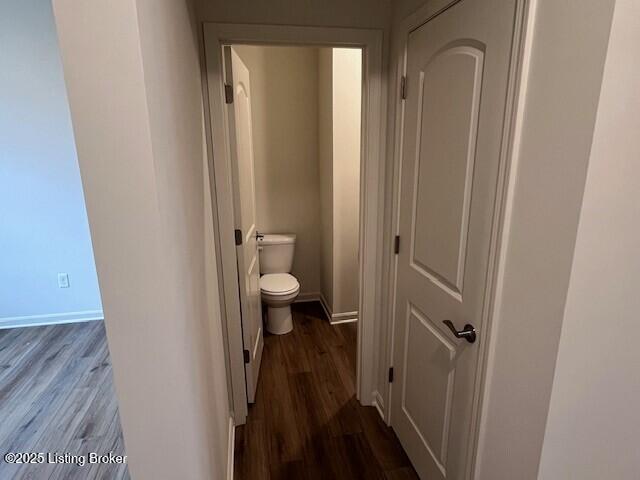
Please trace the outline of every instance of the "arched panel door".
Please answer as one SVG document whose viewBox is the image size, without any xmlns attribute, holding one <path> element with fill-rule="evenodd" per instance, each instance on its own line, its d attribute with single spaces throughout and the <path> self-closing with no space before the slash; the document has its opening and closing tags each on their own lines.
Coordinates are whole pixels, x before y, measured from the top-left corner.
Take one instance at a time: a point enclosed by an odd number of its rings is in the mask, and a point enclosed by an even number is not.
<svg viewBox="0 0 640 480">
<path fill-rule="evenodd" d="M 477 379 L 478 343 L 470 332 L 456 334 L 472 324 L 477 337 L 483 334 L 482 319 L 504 118 L 515 0 L 462 0 L 411 33 L 409 37 L 401 181 L 399 229 L 401 240 L 398 261 L 394 342 L 394 367 L 396 380 L 392 392 L 392 425 L 421 477 L 430 480 L 463 478 L 469 457 L 469 444 L 474 386 Z"/>
</svg>

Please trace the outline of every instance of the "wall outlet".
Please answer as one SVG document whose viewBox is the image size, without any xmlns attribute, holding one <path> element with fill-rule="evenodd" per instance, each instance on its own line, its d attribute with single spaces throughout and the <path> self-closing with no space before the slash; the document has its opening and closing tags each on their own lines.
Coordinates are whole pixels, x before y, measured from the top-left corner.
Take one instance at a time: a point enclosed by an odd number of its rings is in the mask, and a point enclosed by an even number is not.
<svg viewBox="0 0 640 480">
<path fill-rule="evenodd" d="M 58 273 L 58 282 L 59 288 L 69 288 L 70 286 L 69 279 L 69 275 L 66 273 Z"/>
</svg>

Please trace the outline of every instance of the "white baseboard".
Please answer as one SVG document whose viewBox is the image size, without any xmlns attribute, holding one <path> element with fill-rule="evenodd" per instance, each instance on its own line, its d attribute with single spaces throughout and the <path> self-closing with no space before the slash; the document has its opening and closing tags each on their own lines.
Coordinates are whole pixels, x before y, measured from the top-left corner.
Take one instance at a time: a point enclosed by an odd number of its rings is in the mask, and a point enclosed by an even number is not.
<svg viewBox="0 0 640 480">
<path fill-rule="evenodd" d="M 358 311 L 350 312 L 332 313 L 327 301 L 323 294 L 320 292 L 309 292 L 299 294 L 294 303 L 299 303 L 312 302 L 316 301 L 320 303 L 326 315 L 329 320 L 330 324 L 338 324 L 343 323 L 356 322 L 358 318 Z"/>
<path fill-rule="evenodd" d="M 330 323 L 333 324 L 349 323 L 353 322 L 357 322 L 358 318 L 358 311 L 352 312 L 346 312 L 342 313 L 332 314 L 330 318 L 331 318 Z"/>
<path fill-rule="evenodd" d="M 378 391 L 377 390 L 373 392 L 373 406 L 375 407 L 383 421 L 385 420 L 384 403 L 384 401 L 382 397 Z"/>
<path fill-rule="evenodd" d="M 104 320 L 104 315 L 102 310 L 93 310 L 89 311 L 71 312 L 63 313 L 8 317 L 0 318 L 0 329 L 36 326 L 53 325 L 60 324 L 75 323 L 98 320 Z"/>
<path fill-rule="evenodd" d="M 358 311 L 350 312 L 333 313 L 324 295 L 320 291 L 319 296 L 319 300 L 327 317 L 332 325 L 336 324 L 345 323 L 356 322 L 358 318 Z"/>
<path fill-rule="evenodd" d="M 227 473 L 227 480 L 234 480 L 234 462 L 235 440 L 235 423 L 232 417 L 230 415 L 229 420 L 228 445 Z"/>
</svg>

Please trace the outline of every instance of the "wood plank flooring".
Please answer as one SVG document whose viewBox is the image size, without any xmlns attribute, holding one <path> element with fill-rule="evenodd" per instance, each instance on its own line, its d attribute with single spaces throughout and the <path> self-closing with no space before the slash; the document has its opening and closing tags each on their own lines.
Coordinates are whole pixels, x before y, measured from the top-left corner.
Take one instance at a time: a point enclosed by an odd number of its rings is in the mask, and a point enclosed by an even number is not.
<svg viewBox="0 0 640 480">
<path fill-rule="evenodd" d="M 112 371 L 103 322 L 95 321 L 85 323 L 0 330 L 0 479 L 110 479 L 129 479 L 127 465 L 92 465 L 78 466 L 71 464 L 13 465 L 4 462 L 2 458 L 6 452 L 30 452 L 84 454 L 91 453 L 125 455 L 112 376 Z"/>
<path fill-rule="evenodd" d="M 392 430 L 386 426 L 374 408 L 361 406 L 355 398 L 356 344 L 357 329 L 354 323 L 331 326 L 325 318 L 318 303 L 293 304 L 294 330 L 289 334 L 281 336 L 266 335 L 256 403 L 250 407 L 247 424 L 236 428 L 234 478 L 242 480 L 283 479 L 418 479 L 416 474 Z"/>
</svg>

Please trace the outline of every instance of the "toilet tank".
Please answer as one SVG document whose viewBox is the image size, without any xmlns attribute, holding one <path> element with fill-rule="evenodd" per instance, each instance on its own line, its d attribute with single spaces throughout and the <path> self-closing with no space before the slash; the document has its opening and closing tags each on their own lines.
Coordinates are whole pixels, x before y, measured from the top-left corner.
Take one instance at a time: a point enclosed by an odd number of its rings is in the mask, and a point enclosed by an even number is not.
<svg viewBox="0 0 640 480">
<path fill-rule="evenodd" d="M 296 234 L 266 234 L 259 242 L 261 249 L 259 257 L 260 261 L 260 274 L 277 273 L 287 273 L 291 272 L 293 261 L 296 237 Z"/>
</svg>

